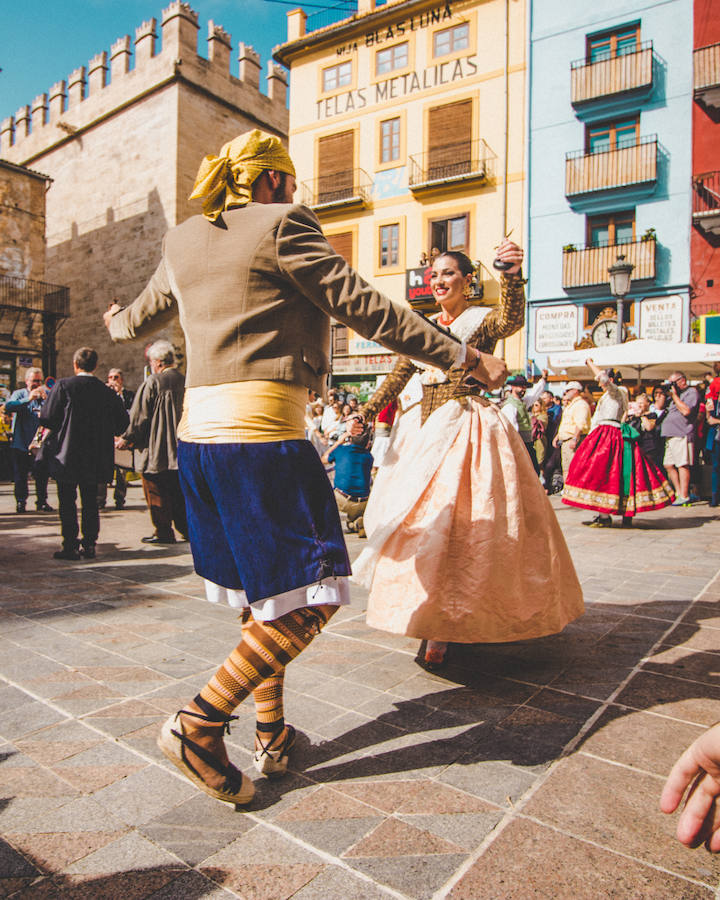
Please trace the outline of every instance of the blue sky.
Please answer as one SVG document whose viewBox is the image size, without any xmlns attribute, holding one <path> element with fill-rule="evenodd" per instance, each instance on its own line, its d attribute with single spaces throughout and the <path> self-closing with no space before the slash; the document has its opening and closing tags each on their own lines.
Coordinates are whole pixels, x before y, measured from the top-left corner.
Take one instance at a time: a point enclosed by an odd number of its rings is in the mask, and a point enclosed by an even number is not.
<svg viewBox="0 0 720 900">
<path fill-rule="evenodd" d="M 78 67 L 86 64 L 93 55 L 104 50 L 109 52 L 112 42 L 128 33 L 134 40 L 135 28 L 153 16 L 160 22 L 163 8 L 168 6 L 170 0 L 0 0 L 0 119 L 10 115 Z M 208 20 L 212 19 L 233 36 L 233 74 L 237 75 L 236 48 L 240 40 L 253 46 L 260 54 L 264 72 L 273 47 L 286 39 L 286 11 L 295 6 L 260 0 L 190 0 L 190 5 L 199 15 L 198 49 L 205 56 Z M 310 13 L 323 0 L 310 0 L 306 9 Z"/>
</svg>

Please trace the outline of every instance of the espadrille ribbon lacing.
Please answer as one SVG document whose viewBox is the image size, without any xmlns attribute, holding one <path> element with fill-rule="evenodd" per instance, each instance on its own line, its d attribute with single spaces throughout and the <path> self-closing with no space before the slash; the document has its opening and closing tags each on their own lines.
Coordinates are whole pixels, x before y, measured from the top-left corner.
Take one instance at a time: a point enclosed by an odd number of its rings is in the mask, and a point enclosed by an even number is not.
<svg viewBox="0 0 720 900">
<path fill-rule="evenodd" d="M 204 728 L 221 728 L 223 734 L 229 734 L 229 723 L 239 717 L 233 715 L 219 722 L 199 713 L 189 710 L 180 710 L 169 718 L 164 724 L 157 742 L 161 751 L 181 772 L 201 790 L 218 800 L 240 806 L 247 805 L 253 798 L 255 791 L 253 782 L 231 763 L 224 765 L 212 753 L 185 734 L 180 716 L 185 715 L 202 720 Z M 225 779 L 219 788 L 213 787 L 206 782 L 187 757 L 186 748 Z M 177 722 L 179 730 L 174 727 Z"/>
</svg>

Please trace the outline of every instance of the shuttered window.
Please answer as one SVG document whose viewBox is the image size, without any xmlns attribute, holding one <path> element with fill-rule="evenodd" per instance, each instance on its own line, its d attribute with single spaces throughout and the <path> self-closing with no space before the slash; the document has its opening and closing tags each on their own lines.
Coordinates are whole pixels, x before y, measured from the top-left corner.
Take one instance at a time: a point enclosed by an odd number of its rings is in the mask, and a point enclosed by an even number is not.
<svg viewBox="0 0 720 900">
<path fill-rule="evenodd" d="M 342 256 L 351 266 L 352 265 L 353 255 L 353 232 L 344 232 L 327 236 L 327 240 L 338 255 Z"/>
<path fill-rule="evenodd" d="M 465 174 L 471 171 L 472 152 L 472 103 L 470 99 L 431 108 L 429 112 L 428 131 L 428 165 L 427 176 L 428 180 L 439 180 Z"/>
<path fill-rule="evenodd" d="M 354 131 L 348 131 L 328 136 L 319 139 L 318 148 L 318 203 L 328 203 L 342 200 L 353 196 L 354 142 Z"/>
</svg>

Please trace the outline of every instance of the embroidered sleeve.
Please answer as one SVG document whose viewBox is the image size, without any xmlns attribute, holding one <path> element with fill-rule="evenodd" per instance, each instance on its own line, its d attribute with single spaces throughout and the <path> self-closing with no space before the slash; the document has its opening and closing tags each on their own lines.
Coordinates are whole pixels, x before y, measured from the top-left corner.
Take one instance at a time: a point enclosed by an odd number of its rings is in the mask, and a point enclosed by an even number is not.
<svg viewBox="0 0 720 900">
<path fill-rule="evenodd" d="M 408 357 L 401 357 L 387 376 L 380 387 L 360 409 L 367 422 L 374 419 L 387 404 L 398 397 L 414 373 L 419 370 Z"/>
<path fill-rule="evenodd" d="M 510 336 L 515 333 L 523 326 L 525 314 L 525 303 L 524 284 L 527 282 L 518 275 L 507 276 L 503 275 L 501 279 L 501 295 L 499 304 L 485 318 L 468 342 L 486 352 L 492 352 L 497 341 Z"/>
</svg>

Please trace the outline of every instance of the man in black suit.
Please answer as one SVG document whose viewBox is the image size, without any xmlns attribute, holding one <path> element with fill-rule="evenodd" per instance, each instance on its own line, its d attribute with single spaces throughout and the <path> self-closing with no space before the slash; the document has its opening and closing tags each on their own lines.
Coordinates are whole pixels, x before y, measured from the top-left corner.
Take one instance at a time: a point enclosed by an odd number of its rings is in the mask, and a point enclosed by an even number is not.
<svg viewBox="0 0 720 900">
<path fill-rule="evenodd" d="M 76 351 L 73 358 L 74 376 L 58 380 L 44 403 L 40 413 L 40 422 L 51 430 L 50 443 L 45 449 L 51 475 L 57 482 L 63 549 L 54 553 L 56 559 L 94 558 L 99 528 L 99 516 L 97 502 L 97 487 L 100 482 L 108 483 L 112 478 L 114 463 L 114 437 L 120 435 L 128 426 L 129 418 L 121 397 L 93 375 L 98 359 L 96 351 L 86 346 Z M 82 507 L 82 549 L 80 553 L 76 499 L 79 486 Z"/>
</svg>

